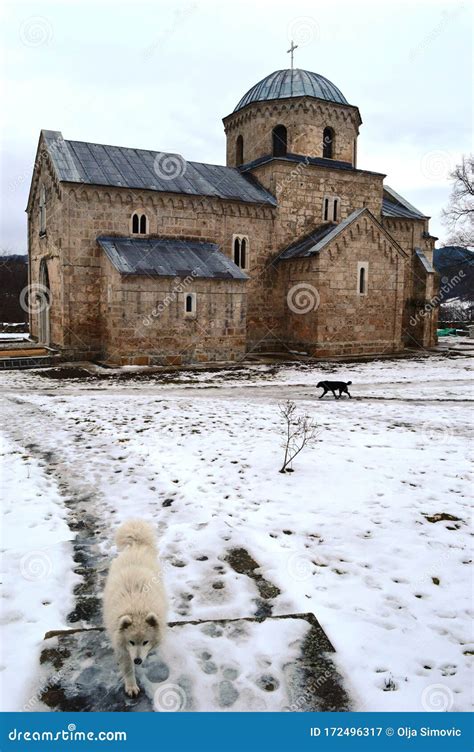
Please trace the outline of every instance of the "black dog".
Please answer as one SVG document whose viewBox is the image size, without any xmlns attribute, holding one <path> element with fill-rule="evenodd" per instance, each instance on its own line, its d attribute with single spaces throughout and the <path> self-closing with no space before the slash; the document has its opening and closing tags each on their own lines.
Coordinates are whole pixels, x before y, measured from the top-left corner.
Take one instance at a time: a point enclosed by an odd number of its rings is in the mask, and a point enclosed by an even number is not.
<svg viewBox="0 0 474 752">
<path fill-rule="evenodd" d="M 325 396 L 327 392 L 331 391 L 336 399 L 339 398 L 335 395 L 338 390 L 340 399 L 342 393 L 346 393 L 351 399 L 351 396 L 348 390 L 348 386 L 352 383 L 351 381 L 347 382 L 337 381 L 322 381 L 317 384 L 317 388 L 323 388 L 324 392 L 320 395 L 319 399 Z"/>
</svg>

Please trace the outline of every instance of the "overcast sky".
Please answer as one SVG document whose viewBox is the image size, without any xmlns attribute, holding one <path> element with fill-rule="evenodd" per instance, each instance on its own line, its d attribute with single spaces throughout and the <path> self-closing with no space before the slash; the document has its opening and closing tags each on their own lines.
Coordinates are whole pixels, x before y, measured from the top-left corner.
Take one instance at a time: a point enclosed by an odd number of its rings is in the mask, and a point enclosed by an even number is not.
<svg viewBox="0 0 474 752">
<path fill-rule="evenodd" d="M 125 2 L 118 0 L 2 3 L 3 47 L 2 65 L 1 252 L 26 252 L 26 202 L 40 129 L 61 130 L 65 138 L 180 153 L 187 159 L 225 164 L 225 139 L 221 120 L 252 85 L 274 70 L 289 67 L 288 45 L 292 36 L 298 44 L 294 66 L 317 72 L 335 82 L 350 103 L 358 106 L 363 120 L 358 145 L 358 167 L 387 173 L 386 182 L 432 218 L 431 231 L 442 240 L 446 237 L 438 216 L 449 195 L 448 175 L 462 154 L 472 150 L 471 2 L 420 0 L 377 2 L 246 0 L 189 0 Z"/>
</svg>

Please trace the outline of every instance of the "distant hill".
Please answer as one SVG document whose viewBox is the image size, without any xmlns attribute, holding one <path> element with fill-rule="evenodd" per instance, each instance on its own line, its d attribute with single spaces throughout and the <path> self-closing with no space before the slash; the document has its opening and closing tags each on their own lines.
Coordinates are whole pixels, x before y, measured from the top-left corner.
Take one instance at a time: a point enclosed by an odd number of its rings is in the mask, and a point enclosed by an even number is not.
<svg viewBox="0 0 474 752">
<path fill-rule="evenodd" d="M 21 307 L 19 301 L 20 294 L 23 289 L 28 283 L 28 259 L 27 255 L 12 254 L 0 256 L 0 323 L 9 323 L 26 322 L 28 319 L 28 315 Z"/>
<path fill-rule="evenodd" d="M 467 301 L 474 302 L 474 252 L 458 246 L 446 246 L 434 250 L 433 255 L 433 264 L 441 278 L 440 282 L 441 292 L 445 301 L 456 299 L 463 301 Z M 449 287 L 449 290 L 443 293 L 443 287 Z"/>
</svg>

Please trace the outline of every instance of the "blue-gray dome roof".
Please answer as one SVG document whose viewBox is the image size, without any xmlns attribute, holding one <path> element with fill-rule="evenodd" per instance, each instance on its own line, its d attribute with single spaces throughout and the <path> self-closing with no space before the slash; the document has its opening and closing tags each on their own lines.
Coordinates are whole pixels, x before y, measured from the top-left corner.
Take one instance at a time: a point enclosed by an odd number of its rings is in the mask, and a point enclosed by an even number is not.
<svg viewBox="0 0 474 752">
<path fill-rule="evenodd" d="M 342 104 L 348 104 L 346 99 L 338 88 L 331 82 L 320 74 L 300 69 L 287 69 L 276 71 L 269 75 L 256 84 L 244 95 L 235 108 L 234 113 L 251 103 L 269 100 L 291 98 L 303 96 L 310 96 Z"/>
</svg>

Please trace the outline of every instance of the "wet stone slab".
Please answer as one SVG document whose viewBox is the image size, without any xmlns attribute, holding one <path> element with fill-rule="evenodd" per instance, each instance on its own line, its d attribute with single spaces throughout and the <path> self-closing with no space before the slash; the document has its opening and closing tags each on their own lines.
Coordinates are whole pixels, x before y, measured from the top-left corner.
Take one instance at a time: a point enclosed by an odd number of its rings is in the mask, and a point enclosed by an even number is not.
<svg viewBox="0 0 474 752">
<path fill-rule="evenodd" d="M 40 659 L 40 672 L 25 710 L 84 711 L 336 711 L 351 710 L 351 704 L 331 657 L 334 649 L 313 614 L 292 614 L 261 619 L 256 617 L 228 620 L 171 623 L 165 644 L 149 656 L 144 666 L 137 669 L 137 679 L 141 692 L 137 698 L 128 698 L 124 691 L 107 637 L 101 629 L 67 631 L 47 634 Z"/>
</svg>

